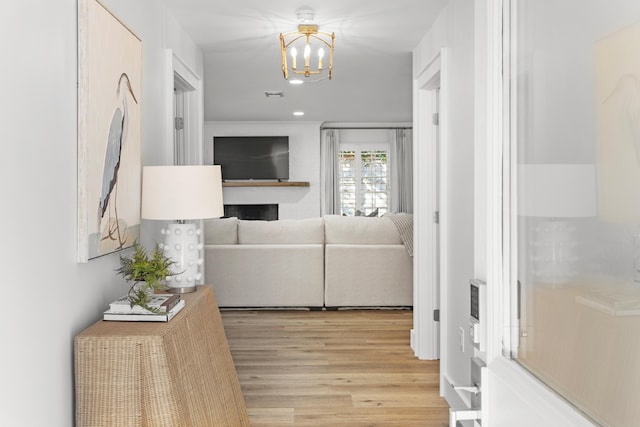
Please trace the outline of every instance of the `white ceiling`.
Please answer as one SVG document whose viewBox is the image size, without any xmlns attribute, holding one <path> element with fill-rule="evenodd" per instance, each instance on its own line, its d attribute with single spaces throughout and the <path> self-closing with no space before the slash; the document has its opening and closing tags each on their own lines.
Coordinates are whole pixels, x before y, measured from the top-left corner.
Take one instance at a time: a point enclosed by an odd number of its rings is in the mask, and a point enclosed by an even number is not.
<svg viewBox="0 0 640 427">
<path fill-rule="evenodd" d="M 204 53 L 205 120 L 280 121 L 295 120 L 345 122 L 410 122 L 412 117 L 411 86 L 411 52 L 432 24 L 446 4 L 448 0 L 310 0 L 304 3 L 298 0 L 161 0 Z M 322 31 L 335 33 L 333 79 L 296 86 L 291 85 L 283 78 L 280 65 L 279 34 L 295 31 L 297 27 L 296 11 L 304 7 L 315 10 L 315 22 Z M 264 91 L 283 91 L 284 98 L 266 98 Z M 291 114 L 298 109 L 306 114 L 300 120 Z"/>
</svg>

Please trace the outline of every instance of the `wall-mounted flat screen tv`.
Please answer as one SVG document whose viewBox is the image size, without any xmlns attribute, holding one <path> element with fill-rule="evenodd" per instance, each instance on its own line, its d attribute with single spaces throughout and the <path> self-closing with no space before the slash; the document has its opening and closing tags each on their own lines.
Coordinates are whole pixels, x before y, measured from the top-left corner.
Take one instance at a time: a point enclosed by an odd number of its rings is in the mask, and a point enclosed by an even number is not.
<svg viewBox="0 0 640 427">
<path fill-rule="evenodd" d="M 215 136 L 214 141 L 214 164 L 221 166 L 222 180 L 277 180 L 281 181 L 289 179 L 289 143 L 288 136 Z"/>
</svg>

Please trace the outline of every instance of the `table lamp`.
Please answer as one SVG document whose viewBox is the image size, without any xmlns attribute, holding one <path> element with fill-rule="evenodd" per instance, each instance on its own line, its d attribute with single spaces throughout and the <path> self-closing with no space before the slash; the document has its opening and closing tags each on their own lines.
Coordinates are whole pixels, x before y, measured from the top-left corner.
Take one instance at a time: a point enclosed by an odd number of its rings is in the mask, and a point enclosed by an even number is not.
<svg viewBox="0 0 640 427">
<path fill-rule="evenodd" d="M 533 245 L 534 277 L 545 283 L 557 284 L 567 282 L 576 274 L 575 265 L 579 258 L 576 253 L 577 238 L 574 234 L 575 228 L 571 223 L 572 219 L 596 216 L 596 177 L 594 164 L 518 164 L 518 215 L 540 218 L 534 230 Z"/>
<path fill-rule="evenodd" d="M 143 171 L 141 218 L 152 220 L 176 220 L 161 231 L 165 238 L 161 246 L 168 257 L 174 261 L 173 271 L 178 274 L 167 278 L 168 291 L 174 293 L 186 293 L 195 291 L 197 282 L 203 276 L 199 269 L 203 262 L 201 255 L 202 244 L 200 240 L 201 230 L 193 223 L 188 223 L 184 221 L 221 217 L 224 213 L 222 191 L 221 168 L 217 165 L 208 165 L 204 166 L 144 166 Z"/>
</svg>

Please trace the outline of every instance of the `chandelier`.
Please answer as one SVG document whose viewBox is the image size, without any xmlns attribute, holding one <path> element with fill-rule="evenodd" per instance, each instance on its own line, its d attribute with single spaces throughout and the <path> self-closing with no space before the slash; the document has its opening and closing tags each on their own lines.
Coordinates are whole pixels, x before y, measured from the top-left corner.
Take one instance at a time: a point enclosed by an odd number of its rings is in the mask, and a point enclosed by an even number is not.
<svg viewBox="0 0 640 427">
<path fill-rule="evenodd" d="M 315 82 L 332 77 L 334 42 L 334 33 L 318 32 L 318 25 L 310 24 L 313 20 L 314 12 L 310 10 L 301 10 L 296 13 L 299 21 L 298 31 L 286 34 L 280 34 L 280 41 L 283 77 L 288 80 L 293 77 L 305 77 L 298 82 Z M 324 58 L 328 55 L 328 61 Z"/>
</svg>

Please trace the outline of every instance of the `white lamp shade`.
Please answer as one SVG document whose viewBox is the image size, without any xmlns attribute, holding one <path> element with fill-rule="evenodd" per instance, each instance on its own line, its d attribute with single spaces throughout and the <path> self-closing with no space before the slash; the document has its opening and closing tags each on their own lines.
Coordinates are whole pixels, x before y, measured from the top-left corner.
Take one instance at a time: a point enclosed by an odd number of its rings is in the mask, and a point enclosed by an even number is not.
<svg viewBox="0 0 640 427">
<path fill-rule="evenodd" d="M 518 164 L 518 214 L 525 216 L 555 218 L 566 218 L 591 217 L 597 215 L 596 200 L 596 177 L 594 165 L 588 164 Z"/>
<path fill-rule="evenodd" d="M 189 220 L 222 217 L 224 213 L 222 190 L 221 169 L 219 165 L 207 165 L 203 166 L 147 166 L 143 168 L 141 217 L 145 219 L 158 220 Z"/>
</svg>

